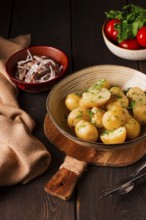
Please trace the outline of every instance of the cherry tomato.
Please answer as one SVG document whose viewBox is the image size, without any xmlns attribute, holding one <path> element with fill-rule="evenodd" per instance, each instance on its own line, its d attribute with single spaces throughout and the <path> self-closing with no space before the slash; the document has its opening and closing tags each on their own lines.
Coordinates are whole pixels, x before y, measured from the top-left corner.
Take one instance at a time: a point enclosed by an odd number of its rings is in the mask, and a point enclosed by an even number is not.
<svg viewBox="0 0 146 220">
<path fill-rule="evenodd" d="M 138 44 L 140 43 L 138 43 L 136 38 L 132 39 L 129 39 L 125 40 L 120 43 L 119 44 L 120 47 L 127 49 L 134 50 L 141 49 L 141 45 Z"/>
<path fill-rule="evenodd" d="M 115 28 L 115 25 L 121 22 L 119 21 L 121 20 L 116 19 L 112 19 L 109 21 L 108 22 L 105 27 L 105 32 L 107 37 L 111 40 L 116 42 L 119 40 L 117 38 L 118 32 Z"/>
<path fill-rule="evenodd" d="M 146 47 L 146 26 L 143 26 L 143 27 L 139 29 L 136 37 L 138 42 L 141 46 Z"/>
</svg>

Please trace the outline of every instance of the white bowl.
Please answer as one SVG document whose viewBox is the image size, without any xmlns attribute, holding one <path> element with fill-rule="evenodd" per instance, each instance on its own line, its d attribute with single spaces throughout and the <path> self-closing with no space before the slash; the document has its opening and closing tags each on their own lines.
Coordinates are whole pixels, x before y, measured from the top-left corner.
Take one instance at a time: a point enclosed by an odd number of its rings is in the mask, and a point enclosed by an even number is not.
<svg viewBox="0 0 146 220">
<path fill-rule="evenodd" d="M 102 29 L 102 33 L 104 41 L 109 50 L 115 55 L 121 58 L 131 60 L 146 60 L 146 49 L 132 50 L 122 48 L 116 45 L 110 41 L 107 37 L 105 33 L 105 26 L 107 22 L 108 21 L 106 21 L 103 26 Z"/>
<path fill-rule="evenodd" d="M 140 142 L 146 138 L 146 126 L 144 126 L 139 137 L 131 141 L 127 141 L 121 144 L 111 145 L 107 145 L 102 143 L 96 142 L 84 141 L 76 137 L 72 130 L 68 127 L 66 118 L 69 113 L 65 105 L 65 98 L 69 93 L 76 92 L 83 92 L 92 85 L 98 80 L 102 78 L 106 79 L 113 87 L 115 85 L 120 87 L 124 90 L 133 86 L 137 86 L 146 91 L 146 75 L 136 70 L 127 67 L 112 65 L 100 65 L 98 66 L 90 67 L 79 71 L 70 75 L 66 77 L 62 80 L 55 86 L 53 88 L 49 94 L 46 103 L 47 111 L 50 118 L 58 130 L 65 136 L 74 142 L 85 147 L 92 147 L 96 149 L 109 150 L 117 149 L 121 149 L 132 146 L 131 147 Z"/>
</svg>

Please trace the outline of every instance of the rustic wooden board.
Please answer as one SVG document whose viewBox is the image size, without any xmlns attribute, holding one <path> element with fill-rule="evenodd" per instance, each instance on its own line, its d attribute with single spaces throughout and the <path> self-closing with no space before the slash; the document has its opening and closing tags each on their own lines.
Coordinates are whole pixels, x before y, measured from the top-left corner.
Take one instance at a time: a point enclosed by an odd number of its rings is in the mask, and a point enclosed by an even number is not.
<svg viewBox="0 0 146 220">
<path fill-rule="evenodd" d="M 70 159 L 74 158 L 78 161 L 73 161 L 73 165 L 74 167 L 76 162 L 81 161 L 81 166 L 83 161 L 84 165 L 79 174 L 77 174 L 73 171 L 65 167 L 61 168 L 46 185 L 45 187 L 45 191 L 58 197 L 65 200 L 69 198 L 74 188 L 78 178 L 82 173 L 85 168 L 85 165 L 92 164 L 100 166 L 109 166 L 118 167 L 127 166 L 137 161 L 145 155 L 146 151 L 146 147 L 144 142 L 139 143 L 134 146 L 124 149 L 115 150 L 111 151 L 102 151 L 96 150 L 92 148 L 87 148 L 79 145 L 73 142 L 60 133 L 54 125 L 48 115 L 45 117 L 44 126 L 44 130 L 47 137 L 54 145 L 57 148 L 62 152 Z"/>
</svg>

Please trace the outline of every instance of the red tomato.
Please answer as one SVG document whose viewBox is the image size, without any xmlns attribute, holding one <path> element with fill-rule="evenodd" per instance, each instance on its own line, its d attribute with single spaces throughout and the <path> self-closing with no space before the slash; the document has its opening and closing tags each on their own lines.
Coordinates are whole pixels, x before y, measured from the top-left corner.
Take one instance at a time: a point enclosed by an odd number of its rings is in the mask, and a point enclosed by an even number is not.
<svg viewBox="0 0 146 220">
<path fill-rule="evenodd" d="M 146 47 L 146 26 L 143 26 L 143 27 L 139 29 L 136 37 L 138 42 L 141 46 Z"/>
<path fill-rule="evenodd" d="M 120 43 L 119 42 L 119 46 L 126 49 L 135 50 L 142 48 L 141 47 L 137 41 L 137 39 L 135 38 L 133 39 L 129 39 L 125 40 Z"/>
<path fill-rule="evenodd" d="M 116 19 L 112 19 L 106 24 L 105 28 L 105 32 L 107 37 L 111 40 L 116 42 L 119 40 L 117 38 L 118 32 L 115 28 L 115 25 L 121 22 L 119 21 L 121 20 Z"/>
</svg>

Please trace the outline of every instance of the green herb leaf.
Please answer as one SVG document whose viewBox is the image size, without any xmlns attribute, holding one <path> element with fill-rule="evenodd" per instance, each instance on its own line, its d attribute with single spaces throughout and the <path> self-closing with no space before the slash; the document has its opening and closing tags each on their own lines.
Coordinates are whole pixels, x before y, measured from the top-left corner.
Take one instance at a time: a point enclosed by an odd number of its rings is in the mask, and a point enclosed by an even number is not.
<svg viewBox="0 0 146 220">
<path fill-rule="evenodd" d="M 146 9 L 143 8 L 139 6 L 133 4 L 129 4 L 129 5 L 124 6 L 121 11 L 115 10 L 110 10 L 109 12 L 105 12 L 107 18 L 111 19 L 115 18 L 120 20 L 121 22 L 116 25 L 115 28 L 118 32 L 118 41 L 119 43 L 123 41 L 123 40 L 130 39 L 134 38 L 136 36 L 139 29 L 140 28 L 146 24 Z"/>
<path fill-rule="evenodd" d="M 136 104 L 137 103 L 133 100 L 134 101 L 131 101 L 128 107 L 128 109 L 134 109 Z"/>
</svg>

